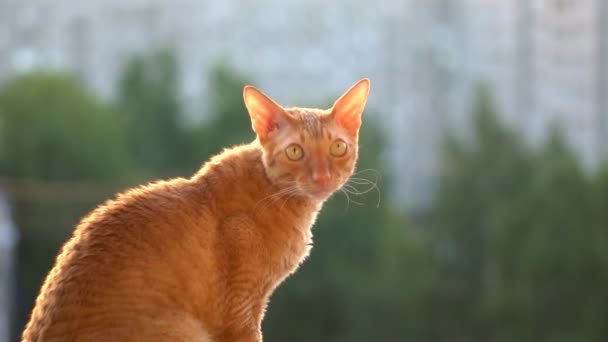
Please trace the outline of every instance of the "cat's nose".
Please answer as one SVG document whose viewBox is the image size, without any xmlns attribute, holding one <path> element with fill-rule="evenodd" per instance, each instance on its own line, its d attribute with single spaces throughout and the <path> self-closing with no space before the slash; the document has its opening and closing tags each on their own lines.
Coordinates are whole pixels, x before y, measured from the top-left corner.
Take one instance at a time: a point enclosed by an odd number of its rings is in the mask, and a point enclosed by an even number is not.
<svg viewBox="0 0 608 342">
<path fill-rule="evenodd" d="M 317 168 L 313 171 L 312 176 L 312 180 L 316 183 L 322 185 L 326 185 L 330 182 L 331 176 L 330 172 L 328 168 Z"/>
</svg>

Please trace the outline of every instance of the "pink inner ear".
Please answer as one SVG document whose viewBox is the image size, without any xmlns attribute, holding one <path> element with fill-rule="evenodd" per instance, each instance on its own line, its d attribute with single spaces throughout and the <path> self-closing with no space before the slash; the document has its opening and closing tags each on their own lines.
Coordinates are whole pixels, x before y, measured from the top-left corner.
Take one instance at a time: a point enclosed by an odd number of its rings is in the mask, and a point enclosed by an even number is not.
<svg viewBox="0 0 608 342">
<path fill-rule="evenodd" d="M 356 135 L 361 125 L 361 116 L 364 109 L 369 91 L 369 79 L 362 79 L 352 87 L 336 101 L 333 107 L 336 123 L 340 126 L 346 129 L 349 134 Z"/>
<path fill-rule="evenodd" d="M 345 100 L 349 100 L 352 102 L 342 102 L 337 105 L 335 109 L 336 123 L 340 126 L 346 129 L 348 133 L 355 135 L 360 127 L 362 122 L 361 117 L 365 102 L 353 101 L 357 99 L 346 98 Z"/>
<path fill-rule="evenodd" d="M 260 131 L 263 132 L 264 138 L 264 139 L 268 137 L 268 135 L 272 133 L 274 131 L 278 130 L 280 127 L 279 123 L 274 119 L 271 117 L 267 117 L 266 120 L 267 120 L 264 124 Z"/>
<path fill-rule="evenodd" d="M 255 88 L 250 86 L 244 88 L 244 97 L 246 106 L 250 114 L 252 122 L 252 127 L 261 140 L 266 140 L 270 133 L 279 129 L 282 118 L 283 109 L 280 106 L 267 96 Z"/>
<path fill-rule="evenodd" d="M 338 116 L 336 119 L 336 123 L 340 126 L 344 128 L 349 134 L 355 135 L 359 129 L 361 125 L 361 119 L 360 115 L 349 115 L 345 114 L 345 115 Z"/>
<path fill-rule="evenodd" d="M 270 111 L 260 111 L 254 116 L 252 116 L 253 124 L 253 129 L 260 137 L 263 140 L 267 139 L 269 134 L 276 130 L 280 129 L 280 125 L 277 119 L 275 114 Z"/>
</svg>

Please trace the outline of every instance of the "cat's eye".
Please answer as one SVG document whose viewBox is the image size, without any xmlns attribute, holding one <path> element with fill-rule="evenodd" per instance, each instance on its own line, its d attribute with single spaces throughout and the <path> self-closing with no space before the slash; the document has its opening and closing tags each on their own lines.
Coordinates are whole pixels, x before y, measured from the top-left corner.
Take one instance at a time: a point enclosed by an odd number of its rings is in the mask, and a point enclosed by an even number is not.
<svg viewBox="0 0 608 342">
<path fill-rule="evenodd" d="M 296 144 L 290 144 L 285 150 L 285 152 L 287 156 L 290 160 L 295 161 L 302 159 L 304 155 L 304 153 L 302 147 Z"/>
<path fill-rule="evenodd" d="M 343 156 L 346 154 L 347 148 L 347 144 L 342 140 L 338 139 L 333 142 L 330 148 L 330 152 L 332 156 L 339 157 Z"/>
</svg>

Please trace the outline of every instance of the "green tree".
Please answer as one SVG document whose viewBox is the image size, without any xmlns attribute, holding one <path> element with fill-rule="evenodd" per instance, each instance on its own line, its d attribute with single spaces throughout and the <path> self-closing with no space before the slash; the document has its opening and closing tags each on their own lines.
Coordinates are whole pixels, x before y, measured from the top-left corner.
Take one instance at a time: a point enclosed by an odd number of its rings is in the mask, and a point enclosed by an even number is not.
<svg viewBox="0 0 608 342">
<path fill-rule="evenodd" d="M 517 225 L 519 205 L 526 198 L 529 180 L 533 170 L 533 158 L 520 139 L 498 122 L 489 93 L 481 89 L 474 107 L 474 122 L 472 140 L 458 139 L 452 136 L 446 140 L 438 189 L 433 207 L 433 220 L 430 232 L 430 237 L 434 252 L 438 277 L 433 289 L 436 308 L 436 340 L 471 341 L 491 341 L 493 320 L 500 314 L 498 301 L 503 294 L 504 270 L 502 266 L 503 239 L 510 227 Z"/>
<path fill-rule="evenodd" d="M 123 152 L 124 146 L 124 132 L 118 122 L 119 116 L 84 90 L 83 86 L 66 76 L 54 73 L 34 73 L 10 80 L 0 88 L 0 170 L 5 177 L 13 177 L 42 180 L 74 180 L 107 179 L 128 170 L 128 160 Z"/>
<path fill-rule="evenodd" d="M 569 151 L 557 130 L 553 130 L 546 142 L 539 151 L 534 151 L 498 121 L 487 93 L 481 92 L 475 104 L 473 140 L 450 138 L 444 151 L 439 189 L 433 207 L 433 220 L 428 238 L 433 248 L 435 277 L 429 302 L 433 309 L 434 321 L 427 322 L 436 333 L 433 340 L 470 341 L 604 341 L 607 337 L 604 323 L 607 318 L 605 289 L 607 277 L 605 224 L 596 201 L 603 196 L 601 191 L 593 192 L 573 153 Z"/>
<path fill-rule="evenodd" d="M 575 156 L 564 143 L 562 135 L 554 128 L 538 156 L 528 203 L 522 213 L 525 222 L 519 227 L 514 227 L 510 237 L 510 246 L 518 252 L 510 254 L 508 293 L 504 305 L 508 308 L 514 323 L 527 328 L 526 340 L 577 341 L 603 341 L 608 337 L 603 322 L 607 319 L 605 286 L 608 267 L 601 255 L 606 252 L 608 245 L 599 245 L 596 240 L 605 229 L 596 223 L 593 212 L 594 200 L 592 189 Z"/>
<path fill-rule="evenodd" d="M 240 74 L 226 65 L 217 64 L 209 70 L 208 81 L 210 92 L 205 104 L 209 113 L 204 124 L 191 131 L 191 146 L 193 150 L 191 154 L 194 158 L 197 167 L 211 156 L 219 153 L 223 148 L 252 141 L 255 137 L 251 127 L 249 116 L 242 100 L 243 87 L 250 83 L 245 75 Z"/>
<path fill-rule="evenodd" d="M 62 74 L 40 72 L 21 76 L 8 81 L 0 87 L 0 175 L 13 201 L 15 221 L 20 230 L 17 271 L 18 281 L 18 317 L 15 323 L 20 332 L 26 320 L 43 279 L 50 268 L 61 244 L 65 241 L 80 217 L 94 205 L 106 198 L 116 189 L 115 184 L 123 184 L 131 178 L 130 163 L 125 151 L 124 134 L 117 113 L 85 91 L 81 84 Z M 66 185 L 74 181 L 79 181 L 81 185 L 76 187 Z M 28 187 L 20 186 L 27 181 Z"/>
<path fill-rule="evenodd" d="M 605 265 L 608 265 L 608 210 L 605 209 L 608 208 L 608 163 L 604 163 L 597 174 L 594 178 L 591 184 L 593 200 L 593 224 L 595 231 L 595 243 L 593 244 L 593 248 L 596 252 L 598 256 L 598 260 L 602 260 Z M 603 284 L 608 284 L 608 277 L 601 282 Z"/>
<path fill-rule="evenodd" d="M 128 149 L 132 158 L 144 174 L 149 177 L 165 177 L 177 174 L 181 169 L 183 159 L 188 158 L 182 128 L 183 115 L 178 94 L 178 70 L 174 52 L 168 49 L 160 49 L 145 55 L 133 57 L 126 65 L 118 85 L 118 108 L 122 112 L 127 132 Z"/>
</svg>

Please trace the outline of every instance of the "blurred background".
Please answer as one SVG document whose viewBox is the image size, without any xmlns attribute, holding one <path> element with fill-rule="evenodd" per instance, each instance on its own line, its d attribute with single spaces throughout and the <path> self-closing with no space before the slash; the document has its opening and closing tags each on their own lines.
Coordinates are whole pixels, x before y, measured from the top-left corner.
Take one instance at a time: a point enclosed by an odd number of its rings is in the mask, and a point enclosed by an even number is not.
<svg viewBox="0 0 608 342">
<path fill-rule="evenodd" d="M 373 84 L 364 119 L 358 177 L 369 179 L 379 188 L 359 183 L 360 196 L 337 194 L 327 203 L 314 229 L 316 242 L 310 259 L 273 295 L 264 324 L 265 341 L 608 341 L 608 165 L 604 163 L 608 154 L 608 0 L 378 0 L 374 1 L 206 0 L 0 0 L 0 341 L 17 341 L 40 287 L 58 252 L 82 216 L 119 190 L 155 179 L 193 174 L 208 157 L 229 145 L 254 139 L 242 100 L 242 86 L 253 83 L 285 106 L 327 107 L 359 78 L 369 77 Z"/>
</svg>

